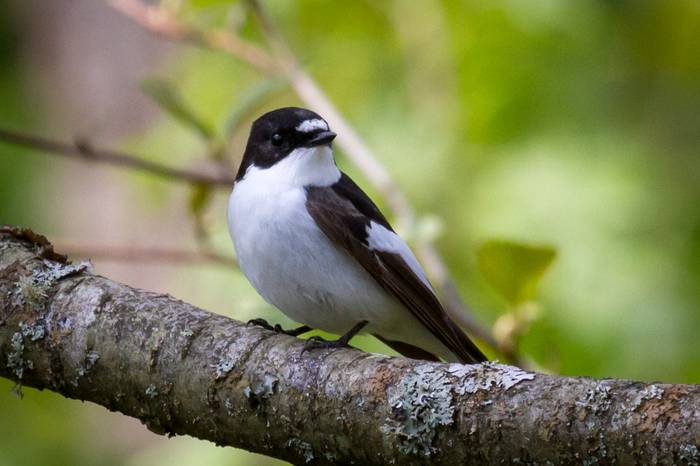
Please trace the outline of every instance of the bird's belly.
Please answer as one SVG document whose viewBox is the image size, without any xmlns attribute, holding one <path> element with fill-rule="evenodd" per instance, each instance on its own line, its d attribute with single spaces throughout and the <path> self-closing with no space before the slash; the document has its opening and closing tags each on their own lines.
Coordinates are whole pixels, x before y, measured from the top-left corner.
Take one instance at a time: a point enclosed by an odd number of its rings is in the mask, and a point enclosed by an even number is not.
<svg viewBox="0 0 700 466">
<path fill-rule="evenodd" d="M 306 210 L 306 193 L 302 190 L 294 190 L 257 201 L 254 208 L 246 208 L 238 203 L 234 193 L 229 210 L 229 222 L 241 269 L 262 297 L 295 321 L 338 334 L 344 333 L 362 319 L 371 322 L 366 331 L 373 332 L 388 326 L 394 327 L 402 315 L 400 303 L 383 290 L 366 271 L 345 252 L 333 245 L 318 227 Z"/>
</svg>

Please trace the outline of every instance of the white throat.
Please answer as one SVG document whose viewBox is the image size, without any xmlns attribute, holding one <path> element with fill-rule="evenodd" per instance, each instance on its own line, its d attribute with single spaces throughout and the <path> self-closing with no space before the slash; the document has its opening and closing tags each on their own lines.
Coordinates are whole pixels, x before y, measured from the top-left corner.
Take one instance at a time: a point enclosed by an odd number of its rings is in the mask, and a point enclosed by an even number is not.
<svg viewBox="0 0 700 466">
<path fill-rule="evenodd" d="M 302 188 L 308 186 L 328 186 L 338 181 L 341 175 L 334 161 L 331 148 L 326 145 L 308 148 L 297 148 L 286 157 L 269 168 L 260 168 L 252 164 L 247 170 L 243 178 L 238 183 L 244 183 L 261 189 L 273 191 L 294 188 Z"/>
</svg>

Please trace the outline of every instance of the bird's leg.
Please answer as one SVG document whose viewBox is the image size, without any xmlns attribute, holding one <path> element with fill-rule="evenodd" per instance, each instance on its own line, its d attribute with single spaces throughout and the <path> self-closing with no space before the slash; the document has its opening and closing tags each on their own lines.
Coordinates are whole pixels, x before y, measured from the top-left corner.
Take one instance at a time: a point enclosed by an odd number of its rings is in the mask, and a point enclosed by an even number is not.
<svg viewBox="0 0 700 466">
<path fill-rule="evenodd" d="M 349 346 L 348 342 L 368 324 L 368 320 L 363 320 L 354 325 L 349 331 L 336 340 L 326 340 L 319 336 L 313 336 L 307 339 L 304 349 L 302 350 L 302 354 L 307 351 L 318 349 L 325 349 L 347 347 Z"/>
<path fill-rule="evenodd" d="M 312 328 L 305 325 L 303 325 L 297 328 L 288 330 L 283 329 L 279 324 L 271 325 L 264 319 L 260 318 L 256 318 L 248 321 L 246 325 L 254 325 L 262 327 L 268 330 L 274 331 L 280 333 L 296 337 L 302 334 L 313 330 Z"/>
</svg>

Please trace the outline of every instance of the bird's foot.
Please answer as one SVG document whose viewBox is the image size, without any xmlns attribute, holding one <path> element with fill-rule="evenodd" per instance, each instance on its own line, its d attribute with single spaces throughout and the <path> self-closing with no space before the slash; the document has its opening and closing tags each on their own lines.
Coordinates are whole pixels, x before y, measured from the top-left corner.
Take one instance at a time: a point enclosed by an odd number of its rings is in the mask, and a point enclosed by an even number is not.
<svg viewBox="0 0 700 466">
<path fill-rule="evenodd" d="M 357 324 L 341 337 L 335 340 L 326 340 L 319 336 L 313 336 L 307 339 L 304 347 L 302 350 L 301 354 L 307 351 L 322 349 L 328 349 L 349 347 L 349 341 L 367 325 L 369 321 L 363 320 Z"/>
<path fill-rule="evenodd" d="M 308 351 L 316 350 L 321 349 L 328 349 L 345 347 L 349 347 L 348 342 L 344 341 L 340 338 L 336 340 L 327 340 L 319 336 L 312 336 L 307 339 L 301 353 L 302 354 Z"/>
<path fill-rule="evenodd" d="M 265 319 L 261 318 L 256 318 L 248 321 L 247 324 L 249 326 L 253 326 L 251 325 L 258 326 L 264 328 L 268 330 L 274 330 L 274 327 L 268 323 Z"/>
<path fill-rule="evenodd" d="M 253 325 L 265 328 L 265 329 L 273 331 L 287 335 L 296 337 L 313 329 L 309 327 L 304 325 L 294 329 L 284 330 L 279 324 L 271 325 L 263 318 L 255 318 L 257 319 L 252 319 L 247 322 L 247 325 Z"/>
</svg>

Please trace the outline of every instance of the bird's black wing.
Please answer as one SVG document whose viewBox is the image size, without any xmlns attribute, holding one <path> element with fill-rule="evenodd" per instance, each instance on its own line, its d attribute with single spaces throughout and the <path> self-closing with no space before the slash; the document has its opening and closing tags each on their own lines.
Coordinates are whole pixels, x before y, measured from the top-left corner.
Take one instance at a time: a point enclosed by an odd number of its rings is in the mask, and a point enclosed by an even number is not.
<svg viewBox="0 0 700 466">
<path fill-rule="evenodd" d="M 393 252 L 370 248 L 367 230 L 373 220 L 391 230 L 388 223 L 376 206 L 347 176 L 343 175 L 339 182 L 329 187 L 307 187 L 307 196 L 306 207 L 318 226 L 332 242 L 346 251 L 388 292 L 392 294 L 439 340 L 465 363 L 475 363 L 485 361 L 486 357 L 453 321 L 448 316 L 430 287 L 423 282 L 400 255 Z M 422 359 L 436 359 L 430 353 L 407 342 L 395 342 L 380 338 L 401 353 L 411 357 L 418 357 Z"/>
</svg>

